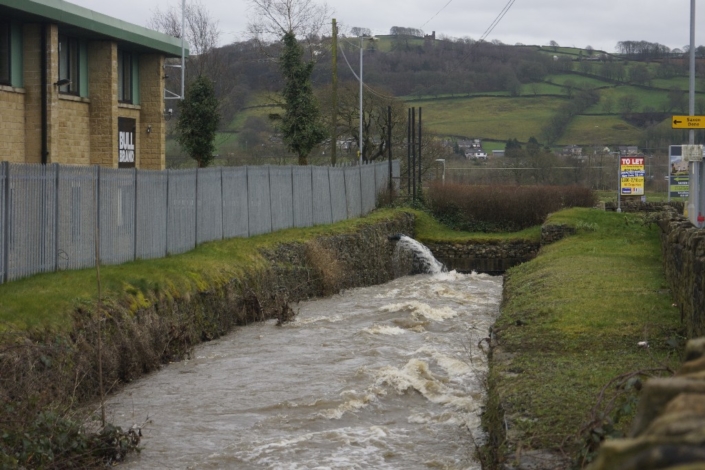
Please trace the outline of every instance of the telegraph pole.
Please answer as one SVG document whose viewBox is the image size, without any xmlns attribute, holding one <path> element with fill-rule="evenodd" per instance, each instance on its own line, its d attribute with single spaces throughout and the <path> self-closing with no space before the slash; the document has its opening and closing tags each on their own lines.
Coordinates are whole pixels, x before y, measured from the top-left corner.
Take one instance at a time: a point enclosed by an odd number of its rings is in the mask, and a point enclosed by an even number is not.
<svg viewBox="0 0 705 470">
<path fill-rule="evenodd" d="M 337 53 L 338 49 L 338 29 L 335 17 L 332 21 L 332 114 L 331 143 L 331 164 L 335 166 L 337 158 L 337 124 L 338 98 L 337 94 L 338 90 Z"/>
</svg>

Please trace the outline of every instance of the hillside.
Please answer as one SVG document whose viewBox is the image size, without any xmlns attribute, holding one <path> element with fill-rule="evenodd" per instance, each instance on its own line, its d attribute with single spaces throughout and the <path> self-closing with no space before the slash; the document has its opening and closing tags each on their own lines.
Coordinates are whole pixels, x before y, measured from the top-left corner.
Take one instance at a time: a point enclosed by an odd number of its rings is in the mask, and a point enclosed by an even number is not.
<svg viewBox="0 0 705 470">
<path fill-rule="evenodd" d="M 425 128 L 439 135 L 455 138 L 478 138 L 503 141 L 515 138 L 524 143 L 533 135 L 541 142 L 555 147 L 572 144 L 584 146 L 601 145 L 633 145 L 650 146 L 656 152 L 681 139 L 681 135 L 654 126 L 665 121 L 672 114 L 687 113 L 687 62 L 678 54 L 647 55 L 639 53 L 617 55 L 589 49 L 480 43 L 469 40 L 426 40 L 414 37 L 379 36 L 375 42 L 364 41 L 364 80 L 378 95 L 394 95 L 411 107 L 424 107 Z M 223 47 L 228 65 L 228 74 L 237 85 L 224 99 L 224 119 L 218 144 L 222 154 L 254 149 L 257 144 L 264 153 L 273 130 L 267 116 L 278 109 L 272 97 L 282 86 L 275 58 L 278 53 L 278 44 L 270 45 L 265 54 L 250 41 Z M 351 68 L 357 72 L 360 41 L 356 38 L 340 38 L 338 65 L 339 80 L 343 83 L 356 81 Z M 553 118 L 584 89 L 597 92 L 595 103 L 570 116 L 558 136 L 545 131 Z M 332 75 L 330 50 L 324 41 L 317 53 L 313 77 L 314 86 L 319 89 L 330 84 Z M 705 114 L 705 60 L 699 57 L 696 112 Z M 698 131 L 697 141 L 705 141 L 705 135 Z"/>
</svg>

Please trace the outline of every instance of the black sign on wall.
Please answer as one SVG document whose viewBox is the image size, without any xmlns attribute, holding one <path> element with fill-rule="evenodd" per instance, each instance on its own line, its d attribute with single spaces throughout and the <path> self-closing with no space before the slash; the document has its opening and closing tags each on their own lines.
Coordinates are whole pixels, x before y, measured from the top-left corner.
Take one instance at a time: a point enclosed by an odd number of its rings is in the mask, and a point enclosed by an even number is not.
<svg viewBox="0 0 705 470">
<path fill-rule="evenodd" d="M 136 120 L 128 118 L 118 118 L 118 134 L 119 168 L 134 168 L 136 159 Z"/>
</svg>

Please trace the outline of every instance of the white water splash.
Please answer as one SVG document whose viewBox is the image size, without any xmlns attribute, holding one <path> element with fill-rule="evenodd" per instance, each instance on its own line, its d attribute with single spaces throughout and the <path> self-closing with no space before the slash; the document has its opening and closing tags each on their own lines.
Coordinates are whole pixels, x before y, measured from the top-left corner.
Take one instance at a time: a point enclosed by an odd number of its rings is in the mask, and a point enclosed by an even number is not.
<svg viewBox="0 0 705 470">
<path fill-rule="evenodd" d="M 414 261 L 418 266 L 419 270 L 424 273 L 435 274 L 443 273 L 447 271 L 444 265 L 435 258 L 429 248 L 416 240 L 405 235 L 400 235 L 399 241 L 397 243 L 396 250 L 409 250 L 414 256 Z"/>
</svg>

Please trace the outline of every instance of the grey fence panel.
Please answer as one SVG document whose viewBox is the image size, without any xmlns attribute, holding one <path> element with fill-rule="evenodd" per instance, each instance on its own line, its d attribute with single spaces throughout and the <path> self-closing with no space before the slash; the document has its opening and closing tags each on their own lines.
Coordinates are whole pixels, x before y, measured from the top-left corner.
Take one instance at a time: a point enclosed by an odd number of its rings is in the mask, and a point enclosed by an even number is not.
<svg viewBox="0 0 705 470">
<path fill-rule="evenodd" d="M 195 232 L 196 222 L 196 168 L 188 170 L 168 170 L 169 183 L 168 192 L 167 253 L 172 254 L 184 253 L 196 247 L 196 236 Z"/>
<path fill-rule="evenodd" d="M 118 264 L 134 260 L 135 248 L 135 170 L 124 170 L 109 168 L 101 168 L 99 186 L 99 228 L 101 264 Z"/>
<path fill-rule="evenodd" d="M 227 167 L 222 169 L 223 173 L 223 228 L 224 238 L 241 237 L 248 237 L 249 233 L 248 208 L 248 196 L 247 167 Z"/>
<path fill-rule="evenodd" d="M 392 176 L 394 185 L 396 190 L 399 191 L 401 186 L 401 164 L 400 160 L 393 160 L 392 165 Z"/>
<path fill-rule="evenodd" d="M 293 195 L 293 222 L 295 227 L 309 227 L 314 225 L 313 220 L 313 212 L 312 167 L 308 166 L 298 166 L 292 167 Z"/>
<path fill-rule="evenodd" d="M 97 167 L 60 166 L 59 170 L 58 199 L 58 212 L 57 270 L 64 270 L 82 269 L 95 266 L 95 236 L 97 228 L 96 213 L 97 215 Z"/>
<path fill-rule="evenodd" d="M 377 194 L 375 176 L 375 164 L 368 164 L 360 167 L 361 187 L 361 209 L 363 215 L 367 214 L 374 210 L 376 205 L 376 192 Z"/>
<path fill-rule="evenodd" d="M 223 212 L 221 178 L 221 168 L 206 168 L 198 170 L 198 195 L 197 200 L 198 204 L 197 217 L 197 243 L 219 240 L 223 239 Z"/>
<path fill-rule="evenodd" d="M 337 222 L 348 219 L 348 212 L 346 190 L 346 182 L 345 175 L 346 167 L 329 167 L 330 183 L 330 195 L 332 211 L 332 221 Z"/>
<path fill-rule="evenodd" d="M 9 222 L 7 218 L 6 199 L 7 177 L 8 179 L 7 170 L 9 167 L 9 163 L 4 162 L 0 162 L 0 283 L 3 283 L 7 281 L 6 264 L 8 248 L 5 242 L 6 238 L 5 232 L 9 227 Z"/>
<path fill-rule="evenodd" d="M 135 252 L 135 259 L 150 259 L 164 257 L 167 253 L 167 206 L 168 174 L 163 171 L 138 170 L 137 174 Z"/>
<path fill-rule="evenodd" d="M 331 200 L 331 182 L 329 176 L 329 168 L 325 167 L 311 167 L 312 175 L 312 219 L 314 225 L 329 224 L 333 222 Z"/>
<path fill-rule="evenodd" d="M 56 185 L 56 166 L 15 164 L 9 164 L 8 239 L 7 279 L 11 281 L 37 273 L 54 271 L 56 256 L 55 258 Z"/>
<path fill-rule="evenodd" d="M 389 166 L 388 160 L 384 162 L 380 162 L 375 165 L 375 181 L 376 193 L 377 195 L 388 190 Z"/>
<path fill-rule="evenodd" d="M 293 203 L 293 198 L 292 167 L 288 166 L 270 166 L 270 183 L 271 201 L 272 231 L 290 228 L 294 226 Z"/>
<path fill-rule="evenodd" d="M 272 218 L 270 198 L 270 189 L 269 166 L 258 166 L 256 167 L 247 167 L 248 207 L 249 233 L 250 236 L 272 232 Z"/>
<path fill-rule="evenodd" d="M 345 184 L 347 200 L 347 208 L 348 218 L 353 218 L 360 217 L 362 213 L 361 182 L 361 177 L 360 166 L 353 166 L 349 167 L 345 167 Z"/>
</svg>

